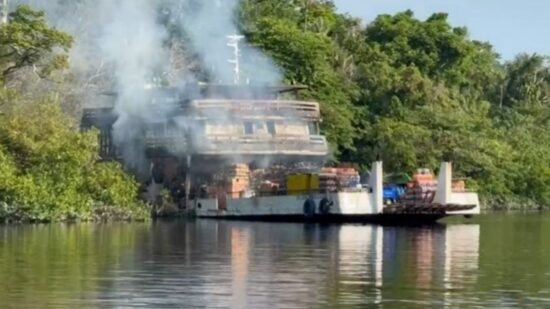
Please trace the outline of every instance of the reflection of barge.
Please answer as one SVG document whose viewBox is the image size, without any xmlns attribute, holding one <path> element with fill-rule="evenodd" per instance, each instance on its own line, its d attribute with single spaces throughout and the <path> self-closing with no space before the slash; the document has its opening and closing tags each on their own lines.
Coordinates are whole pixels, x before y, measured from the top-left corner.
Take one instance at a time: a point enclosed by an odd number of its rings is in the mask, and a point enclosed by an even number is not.
<svg viewBox="0 0 550 309">
<path fill-rule="evenodd" d="M 317 175 L 329 152 L 327 141 L 319 130 L 321 115 L 318 103 L 295 100 L 293 95 L 304 87 L 258 87 L 238 85 L 213 85 L 197 84 L 178 89 L 153 89 L 144 113 L 147 117 L 126 115 L 132 123 L 137 124 L 140 134 L 133 143 L 140 143 L 152 167 L 147 189 L 152 203 L 161 191 L 168 192 L 176 207 L 190 211 L 201 217 L 230 219 L 364 221 L 400 219 L 409 222 L 433 221 L 445 216 L 457 214 L 470 215 L 480 213 L 477 193 L 453 192 L 451 186 L 451 166 L 447 163 L 442 165 L 436 192 L 432 199 L 419 201 L 410 205 L 406 203 L 384 206 L 382 162 L 373 163 L 369 186 L 365 189 L 356 184 L 336 185 L 303 185 L 300 189 L 286 187 L 288 177 L 298 174 Z M 101 132 L 102 156 L 107 159 L 120 158 L 119 153 L 113 145 L 111 135 L 113 125 L 117 120 L 112 108 L 100 109 L 86 109 L 82 124 L 84 128 L 97 127 Z M 277 166 L 282 170 L 279 179 L 252 179 L 255 171 Z M 267 185 L 274 190 L 264 190 Z"/>
</svg>

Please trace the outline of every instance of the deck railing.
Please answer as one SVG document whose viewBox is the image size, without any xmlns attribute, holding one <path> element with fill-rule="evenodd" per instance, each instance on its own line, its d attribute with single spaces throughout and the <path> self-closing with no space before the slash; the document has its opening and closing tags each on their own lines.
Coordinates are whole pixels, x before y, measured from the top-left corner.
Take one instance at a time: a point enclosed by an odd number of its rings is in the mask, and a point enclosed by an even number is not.
<svg viewBox="0 0 550 309">
<path fill-rule="evenodd" d="M 165 132 L 157 135 L 153 133 L 146 134 L 146 145 L 148 149 L 163 149 L 169 152 L 182 153 L 182 152 L 193 153 L 216 154 L 235 154 L 239 153 L 250 154 L 301 154 L 299 153 L 320 155 L 328 153 L 328 144 L 325 137 L 320 135 L 309 136 L 293 135 L 255 136 L 208 135 L 205 135 L 190 142 L 184 134 L 175 133 L 171 134 Z"/>
<path fill-rule="evenodd" d="M 265 115 L 263 116 L 279 115 L 287 117 L 295 117 L 315 119 L 320 119 L 320 111 L 319 104 L 315 102 L 284 100 L 197 100 L 191 103 L 191 107 L 197 115 L 202 116 L 213 117 L 217 115 L 223 116 L 227 116 L 227 113 L 232 113 L 239 116 L 254 115 Z"/>
</svg>

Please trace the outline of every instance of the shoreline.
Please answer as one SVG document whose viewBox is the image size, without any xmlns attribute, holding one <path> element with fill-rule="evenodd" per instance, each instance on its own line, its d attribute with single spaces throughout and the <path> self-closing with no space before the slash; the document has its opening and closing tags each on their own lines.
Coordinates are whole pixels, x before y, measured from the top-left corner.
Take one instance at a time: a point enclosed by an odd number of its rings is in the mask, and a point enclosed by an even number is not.
<svg viewBox="0 0 550 309">
<path fill-rule="evenodd" d="M 197 220 L 195 219 L 214 221 L 219 219 L 205 218 L 198 218 L 193 212 L 187 211 L 179 211 L 170 213 L 156 214 L 152 213 L 148 216 L 144 217 L 138 216 L 133 216 L 127 212 L 125 215 L 111 213 L 108 215 L 98 216 L 91 218 L 52 219 L 28 219 L 17 216 L 0 216 L 0 226 L 5 225 L 31 225 L 56 224 L 60 223 L 65 224 L 85 224 L 90 223 L 94 224 L 113 223 L 136 223 L 162 221 Z M 549 208 L 531 209 L 523 209 L 511 208 L 507 209 L 499 208 L 482 208 L 481 214 L 473 217 L 474 218 L 481 216 L 494 215 L 542 215 L 550 212 Z M 233 219 L 230 221 L 255 221 L 262 222 L 271 220 L 245 220 Z M 448 220 L 448 218 L 444 218 L 433 223 L 436 224 L 441 221 Z M 351 224 L 362 223 L 360 222 L 348 222 Z M 305 222 L 302 219 L 295 222 Z M 340 224 L 347 222 L 333 222 Z M 368 221 L 363 223 L 370 224 Z"/>
</svg>

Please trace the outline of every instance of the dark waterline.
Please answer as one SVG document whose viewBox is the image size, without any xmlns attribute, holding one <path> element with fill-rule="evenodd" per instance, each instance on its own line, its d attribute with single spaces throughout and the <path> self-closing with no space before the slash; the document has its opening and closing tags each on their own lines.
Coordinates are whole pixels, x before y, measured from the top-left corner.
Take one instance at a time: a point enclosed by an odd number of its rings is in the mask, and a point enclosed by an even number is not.
<svg viewBox="0 0 550 309">
<path fill-rule="evenodd" d="M 550 307 L 550 215 L 483 215 L 470 224 L 452 223 L 427 227 L 387 227 L 364 225 L 320 225 L 213 221 L 141 223 L 137 224 L 0 226 L 0 307 L 76 307 L 87 308 L 122 307 L 257 308 L 320 308 L 377 306 L 384 308 L 463 308 Z"/>
</svg>

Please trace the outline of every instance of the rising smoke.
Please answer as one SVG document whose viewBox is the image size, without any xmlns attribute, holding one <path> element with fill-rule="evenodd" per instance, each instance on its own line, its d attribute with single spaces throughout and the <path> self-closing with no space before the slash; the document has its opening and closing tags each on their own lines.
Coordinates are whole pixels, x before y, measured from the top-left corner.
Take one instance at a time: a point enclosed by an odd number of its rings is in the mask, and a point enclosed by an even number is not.
<svg viewBox="0 0 550 309">
<path fill-rule="evenodd" d="M 227 46 L 227 36 L 240 34 L 235 19 L 240 0 L 16 0 L 10 5 L 28 4 L 35 8 L 45 11 L 51 24 L 73 35 L 76 43 L 71 53 L 71 64 L 75 74 L 83 79 L 109 81 L 104 87 L 115 87 L 110 89 L 100 87 L 94 92 L 111 91 L 117 93 L 115 107 L 119 119 L 114 127 L 114 139 L 126 162 L 139 170 L 145 160 L 140 131 L 142 122 L 156 116 L 161 123 L 167 115 L 158 114 L 150 115 L 145 108 L 151 100 L 148 89 L 152 85 L 167 82 L 166 77 L 172 68 L 173 47 L 171 35 L 175 31 L 185 38 L 186 51 L 191 50 L 198 58 L 210 82 L 233 83 L 234 71 L 228 60 L 234 58 L 233 50 Z M 244 83 L 263 84 L 278 84 L 281 79 L 280 71 L 272 61 L 258 50 L 242 43 L 241 67 L 243 72 L 241 79 Z M 187 69 L 178 81 L 200 79 Z M 92 108 L 99 99 L 92 96 L 86 104 Z M 180 83 L 168 86 L 179 87 Z"/>
<path fill-rule="evenodd" d="M 198 54 L 214 82 L 232 82 L 234 73 L 228 59 L 235 59 L 231 49 L 227 45 L 228 41 L 227 36 L 240 34 L 237 27 L 236 12 L 241 0 L 189 0 L 185 1 L 173 0 L 165 0 L 164 3 L 170 12 L 172 18 L 171 22 L 183 33 L 187 36 L 194 51 Z M 279 69 L 272 61 L 258 50 L 244 44 L 241 49 L 242 54 L 241 65 L 243 72 L 242 81 L 257 84 L 275 84 L 280 82 L 281 76 Z"/>
<path fill-rule="evenodd" d="M 141 66 L 133 70 L 146 71 L 150 79 L 161 76 L 169 70 L 171 42 L 167 32 L 177 32 L 184 38 L 187 51 L 191 51 L 201 59 L 203 69 L 207 71 L 209 81 L 214 82 L 228 83 L 233 81 L 233 68 L 227 61 L 234 58 L 233 50 L 227 46 L 227 35 L 239 35 L 236 18 L 240 0 L 78 0 L 13 0 L 10 7 L 22 4 L 28 4 L 35 8 L 45 11 L 51 24 L 73 35 L 76 42 L 71 54 L 73 69 L 92 73 L 108 64 L 113 68 L 116 75 L 132 66 Z M 271 59 L 258 50 L 242 43 L 241 50 L 242 81 L 257 84 L 277 84 L 281 79 L 281 72 Z M 133 78 L 118 82 L 125 83 L 134 83 Z M 140 60 L 138 62 L 128 61 L 128 58 Z M 189 75 L 186 80 L 194 77 Z"/>
</svg>

